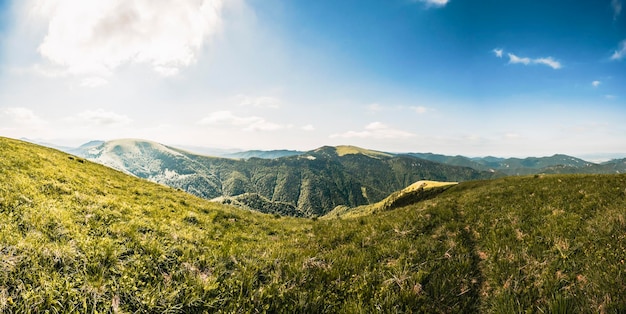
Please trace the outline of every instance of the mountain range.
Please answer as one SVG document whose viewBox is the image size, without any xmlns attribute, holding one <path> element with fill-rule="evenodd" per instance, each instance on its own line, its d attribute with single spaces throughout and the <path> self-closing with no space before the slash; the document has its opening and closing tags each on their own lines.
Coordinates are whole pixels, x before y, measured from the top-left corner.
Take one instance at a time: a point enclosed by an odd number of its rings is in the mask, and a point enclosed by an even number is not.
<svg viewBox="0 0 626 314">
<path fill-rule="evenodd" d="M 262 212 L 306 217 L 321 216 L 339 206 L 356 206 L 374 203 L 418 180 L 459 181 L 494 178 L 496 173 L 434 162 L 408 155 L 398 155 L 347 146 L 325 147 L 299 154 L 271 159 L 255 158 L 239 159 L 198 155 L 187 151 L 144 140 L 125 139 L 99 143 L 94 142 L 69 152 L 135 176 L 183 190 L 204 198 L 255 209 Z"/>
<path fill-rule="evenodd" d="M 309 151 L 295 151 L 289 150 L 226 152 L 221 156 L 207 156 L 150 141 L 137 139 L 122 139 L 110 141 L 91 141 L 77 148 L 57 147 L 67 152 L 108 166 L 128 174 L 183 190 L 197 196 L 226 204 L 230 204 L 267 213 L 305 217 L 322 216 L 339 206 L 352 207 L 377 203 L 393 192 L 401 189 L 419 180 L 453 181 L 458 182 L 481 179 L 487 179 L 511 175 L 526 175 L 544 173 L 626 173 L 626 159 L 618 159 L 598 164 L 565 155 L 545 157 L 514 158 L 449 156 L 429 153 L 392 153 L 375 151 L 351 146 L 323 147 Z"/>
<path fill-rule="evenodd" d="M 561 154 L 557 154 L 547 157 L 512 158 L 486 157 L 471 158 L 463 156 L 451 156 L 429 153 L 409 153 L 409 155 L 437 162 L 453 165 L 468 167 L 478 170 L 487 171 L 497 171 L 509 175 L 525 175 L 542 173 L 549 174 L 582 173 L 599 174 L 622 173 L 626 172 L 626 158 L 620 159 L 615 159 L 600 163 L 594 163 L 583 160 L 579 158 Z"/>
</svg>

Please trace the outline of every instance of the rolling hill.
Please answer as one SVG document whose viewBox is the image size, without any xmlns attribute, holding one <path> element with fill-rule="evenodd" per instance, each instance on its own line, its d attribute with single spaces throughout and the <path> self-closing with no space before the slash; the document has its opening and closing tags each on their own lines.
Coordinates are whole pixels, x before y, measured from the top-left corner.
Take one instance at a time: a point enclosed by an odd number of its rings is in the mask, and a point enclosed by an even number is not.
<svg viewBox="0 0 626 314">
<path fill-rule="evenodd" d="M 624 270 L 626 251 L 626 175 L 541 175 L 466 182 L 451 186 L 431 198 L 409 202 L 396 208 L 342 219 L 304 219 L 261 214 L 211 202 L 58 151 L 0 137 L 0 255 L 0 311 L 10 313 L 69 312 L 230 312 L 357 313 L 361 312 L 616 313 L 626 312 L 626 281 Z"/>
<path fill-rule="evenodd" d="M 297 155 L 271 159 L 251 158 L 243 160 L 202 156 L 149 141 L 126 139 L 106 142 L 94 147 L 90 146 L 77 155 L 148 180 L 184 190 L 197 196 L 255 209 L 263 212 L 308 217 L 323 215 L 338 206 L 350 207 L 378 202 L 391 193 L 419 180 L 462 181 L 495 177 L 493 173 L 479 171 L 469 168 L 445 165 L 409 156 L 401 156 L 349 146 L 325 147 Z"/>
</svg>

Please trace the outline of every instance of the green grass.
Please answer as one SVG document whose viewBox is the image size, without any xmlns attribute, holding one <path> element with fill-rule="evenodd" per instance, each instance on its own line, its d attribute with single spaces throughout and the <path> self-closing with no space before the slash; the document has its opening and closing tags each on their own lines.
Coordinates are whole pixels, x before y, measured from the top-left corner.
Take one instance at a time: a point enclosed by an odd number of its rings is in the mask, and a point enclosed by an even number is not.
<svg viewBox="0 0 626 314">
<path fill-rule="evenodd" d="M 352 218 L 316 220 L 279 217 L 215 204 L 163 186 L 153 184 L 56 151 L 0 137 L 0 312 L 12 313 L 69 312 L 91 313 L 124 312 L 177 313 L 200 312 L 281 312 L 298 313 L 445 312 L 617 313 L 626 311 L 626 264 L 626 175 L 542 176 L 467 182 L 453 186 L 433 198 L 393 210 Z"/>
<path fill-rule="evenodd" d="M 322 219 L 348 218 L 352 218 L 375 214 L 379 212 L 392 210 L 426 200 L 435 197 L 447 189 L 459 183 L 456 182 L 421 181 L 418 181 L 399 191 L 393 193 L 384 199 L 376 203 L 352 208 L 345 206 L 338 206 L 334 209 L 323 216 Z"/>
<path fill-rule="evenodd" d="M 481 289 L 484 300 L 481 309 L 498 312 L 519 312 L 529 308 L 541 312 L 573 312 L 602 312 L 613 313 L 626 311 L 626 219 L 626 175 L 578 175 L 573 176 L 538 176 L 522 178 L 508 178 L 488 183 L 476 182 L 460 185 L 449 190 L 453 197 L 438 200 L 438 202 L 455 202 L 476 242 L 475 251 L 481 257 L 480 268 L 486 280 Z"/>
</svg>

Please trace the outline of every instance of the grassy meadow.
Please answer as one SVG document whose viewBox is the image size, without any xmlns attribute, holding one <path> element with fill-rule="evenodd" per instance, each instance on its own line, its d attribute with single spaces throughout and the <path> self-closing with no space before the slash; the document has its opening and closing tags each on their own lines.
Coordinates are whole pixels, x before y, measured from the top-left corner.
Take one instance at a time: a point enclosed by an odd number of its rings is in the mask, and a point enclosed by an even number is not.
<svg viewBox="0 0 626 314">
<path fill-rule="evenodd" d="M 454 313 L 463 312 L 510 313 L 618 313 L 626 311 L 626 175 L 566 175 L 518 177 L 466 182 L 446 188 L 440 194 L 406 206 L 359 215 L 323 219 L 302 219 L 268 215 L 213 203 L 170 188 L 147 182 L 61 152 L 0 137 L 0 312 L 7 313 L 190 313 L 254 313 L 263 312 L 308 313 L 405 313 L 416 312 Z"/>
</svg>

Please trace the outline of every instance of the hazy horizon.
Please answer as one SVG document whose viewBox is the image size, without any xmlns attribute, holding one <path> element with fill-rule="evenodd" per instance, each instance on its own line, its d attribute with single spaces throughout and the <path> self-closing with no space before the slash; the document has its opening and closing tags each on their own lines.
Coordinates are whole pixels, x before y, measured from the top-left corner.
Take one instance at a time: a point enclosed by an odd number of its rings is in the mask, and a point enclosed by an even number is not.
<svg viewBox="0 0 626 314">
<path fill-rule="evenodd" d="M 351 145 L 388 152 L 429 152 L 448 155 L 515 157 L 536 157 L 565 154 L 592 161 L 626 156 L 626 28 L 623 0 L 547 1 L 407 0 L 376 1 L 187 0 L 152 2 L 148 0 L 94 0 L 90 2 L 69 0 L 0 0 L 0 136 L 30 139 L 74 147 L 93 139 L 139 138 L 174 146 L 253 150 L 309 150 L 326 145 Z"/>
<path fill-rule="evenodd" d="M 230 154 L 253 151 L 277 151 L 282 150 L 307 152 L 323 147 L 322 146 L 303 149 L 292 149 L 283 147 L 279 147 L 264 149 L 249 149 L 238 147 L 218 147 L 200 146 L 170 143 L 163 143 L 149 139 L 127 138 L 111 139 L 106 141 L 125 140 L 136 140 L 154 142 L 168 146 L 188 151 L 197 154 L 211 156 L 225 156 Z M 549 157 L 561 153 L 557 153 L 549 155 L 474 155 L 452 154 L 443 154 L 431 151 L 387 151 L 365 146 L 361 148 L 395 154 L 412 153 L 428 153 L 454 156 L 459 155 L 470 158 L 482 158 L 486 157 L 509 158 L 514 158 Z M 35 139 L 22 137 L 17 139 L 55 148 L 77 148 L 84 144 L 94 141 L 104 141 L 99 139 L 82 141 L 71 141 Z M 584 155 L 569 155 L 592 163 L 600 163 L 618 159 L 626 158 L 626 153 L 601 152 L 597 153 Z M 339 144 L 333 146 L 352 146 L 349 144 Z"/>
</svg>

